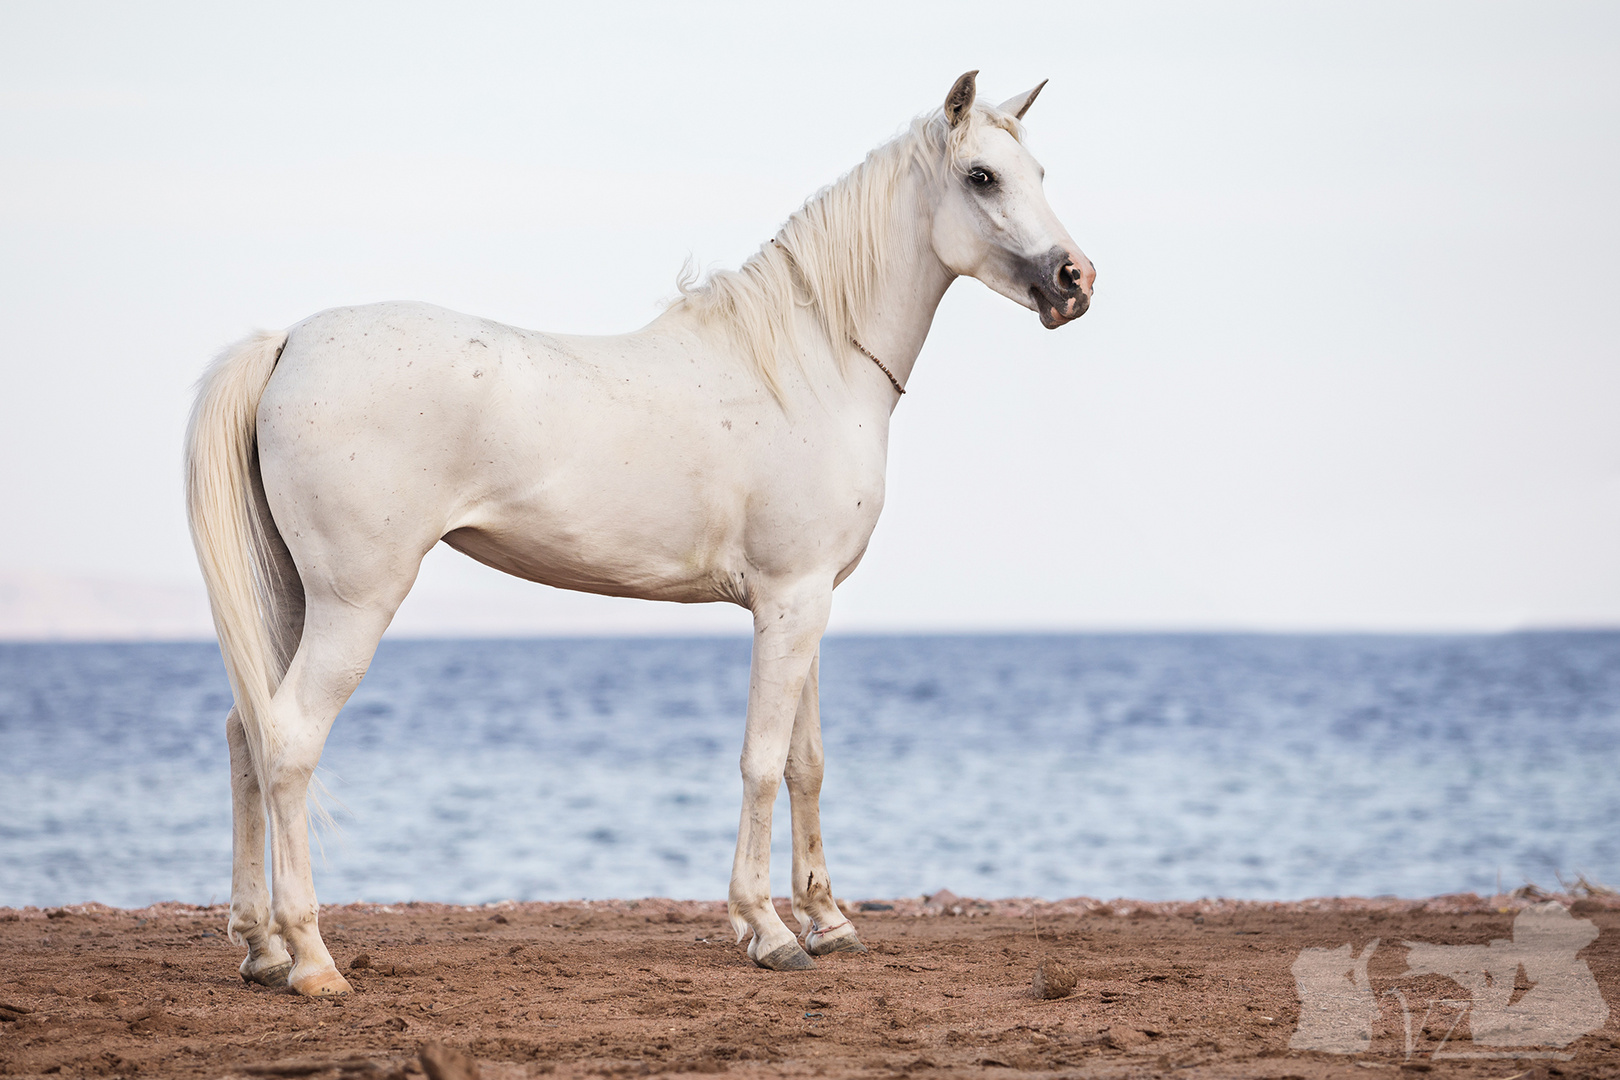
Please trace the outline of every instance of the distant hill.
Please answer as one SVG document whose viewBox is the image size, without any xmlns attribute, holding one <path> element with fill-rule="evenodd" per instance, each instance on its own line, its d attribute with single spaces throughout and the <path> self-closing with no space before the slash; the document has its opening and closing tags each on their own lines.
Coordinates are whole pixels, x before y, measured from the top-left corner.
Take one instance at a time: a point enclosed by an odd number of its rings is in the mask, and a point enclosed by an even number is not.
<svg viewBox="0 0 1620 1080">
<path fill-rule="evenodd" d="M 204 588 L 200 580 L 193 583 L 85 577 L 30 571 L 0 571 L 0 640 L 118 640 L 211 639 L 214 633 Z"/>
</svg>

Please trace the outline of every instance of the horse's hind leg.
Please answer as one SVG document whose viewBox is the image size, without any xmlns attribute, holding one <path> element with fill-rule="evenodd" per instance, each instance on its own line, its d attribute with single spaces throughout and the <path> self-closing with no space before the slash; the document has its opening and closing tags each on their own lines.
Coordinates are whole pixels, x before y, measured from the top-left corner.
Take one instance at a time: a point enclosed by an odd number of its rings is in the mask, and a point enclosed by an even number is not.
<svg viewBox="0 0 1620 1080">
<path fill-rule="evenodd" d="M 272 987 L 285 986 L 294 963 L 270 919 L 270 899 L 265 877 L 265 807 L 256 770 L 239 713 L 233 708 L 227 718 L 226 731 L 230 757 L 233 823 L 233 857 L 229 935 L 233 941 L 250 949 L 239 969 L 244 980 Z"/>
<path fill-rule="evenodd" d="M 327 583 L 321 592 L 310 591 L 303 638 L 272 703 L 278 748 L 267 770 L 266 802 L 270 818 L 274 921 L 295 962 L 287 980 L 294 991 L 307 996 L 328 996 L 347 992 L 351 987 L 339 973 L 320 935 L 310 856 L 308 788 L 333 721 L 367 669 L 381 637 L 410 584 L 410 575 L 379 597 L 360 600 L 338 597 L 329 577 L 305 575 Z"/>
<path fill-rule="evenodd" d="M 805 947 L 811 955 L 867 951 L 852 924 L 842 913 L 832 893 L 823 849 L 819 815 L 819 797 L 824 771 L 824 757 L 819 718 L 819 653 L 804 683 L 794 721 L 791 742 L 785 771 L 792 816 L 792 908 L 805 934 Z"/>
<path fill-rule="evenodd" d="M 225 722 L 231 772 L 233 831 L 233 856 L 229 937 L 249 950 L 239 969 L 245 981 L 276 987 L 285 986 L 294 963 L 272 919 L 265 870 L 266 806 L 256 765 L 240 712 L 234 706 Z M 279 533 L 269 533 L 267 553 L 273 564 L 272 582 L 277 592 L 273 606 L 274 623 L 269 628 L 277 654 L 289 659 L 302 633 L 305 603 L 302 582 Z M 261 487 L 255 482 L 253 495 L 259 502 L 259 514 L 268 519 Z"/>
</svg>

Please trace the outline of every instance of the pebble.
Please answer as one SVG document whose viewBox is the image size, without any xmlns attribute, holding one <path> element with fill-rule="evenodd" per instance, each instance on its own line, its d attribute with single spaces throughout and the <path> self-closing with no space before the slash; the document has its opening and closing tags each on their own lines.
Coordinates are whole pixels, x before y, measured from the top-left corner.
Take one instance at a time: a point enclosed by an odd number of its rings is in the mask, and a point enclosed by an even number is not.
<svg viewBox="0 0 1620 1080">
<path fill-rule="evenodd" d="M 1048 1000 L 1063 998 L 1072 993 L 1077 983 L 1077 977 L 1073 971 L 1055 960 L 1045 959 L 1038 964 L 1033 983 L 1033 989 L 1036 997 Z"/>
<path fill-rule="evenodd" d="M 480 1080 L 480 1071 L 476 1060 L 465 1052 L 435 1041 L 428 1041 L 419 1048 L 418 1054 L 421 1065 L 429 1080 Z"/>
</svg>

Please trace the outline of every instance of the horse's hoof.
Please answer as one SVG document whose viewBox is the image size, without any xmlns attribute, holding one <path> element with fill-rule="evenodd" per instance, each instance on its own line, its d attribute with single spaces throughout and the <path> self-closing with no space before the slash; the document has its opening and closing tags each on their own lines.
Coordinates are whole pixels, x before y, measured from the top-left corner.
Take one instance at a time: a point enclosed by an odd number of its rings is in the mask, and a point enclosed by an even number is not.
<svg viewBox="0 0 1620 1080">
<path fill-rule="evenodd" d="M 282 988 L 288 985 L 289 977 L 294 962 L 289 960 L 280 964 L 257 970 L 250 970 L 246 961 L 242 966 L 240 972 L 244 982 L 275 988 Z"/>
<path fill-rule="evenodd" d="M 292 991 L 300 995 L 310 997 L 330 997 L 349 993 L 353 989 L 346 979 L 333 968 L 325 968 L 291 980 L 289 985 Z"/>
<path fill-rule="evenodd" d="M 790 941 L 762 957 L 755 957 L 755 963 L 761 967 L 776 971 L 792 971 L 813 969 L 816 965 L 814 961 L 799 945 L 796 941 Z"/>
<path fill-rule="evenodd" d="M 811 956 L 821 956 L 837 953 L 868 953 L 868 949 L 854 933 L 834 938 L 828 938 L 812 933 L 806 937 L 806 947 Z"/>
</svg>

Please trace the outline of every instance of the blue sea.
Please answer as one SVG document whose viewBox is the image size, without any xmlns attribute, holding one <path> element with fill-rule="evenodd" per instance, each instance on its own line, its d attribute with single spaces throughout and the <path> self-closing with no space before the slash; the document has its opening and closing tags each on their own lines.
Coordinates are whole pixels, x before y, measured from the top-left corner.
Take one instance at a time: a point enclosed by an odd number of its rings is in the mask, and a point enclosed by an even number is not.
<svg viewBox="0 0 1620 1080">
<path fill-rule="evenodd" d="M 846 898 L 909 896 L 946 887 L 961 895 L 1171 899 L 1488 892 L 1577 873 L 1620 884 L 1620 632 L 1478 636 L 1108 635 L 832 637 L 823 644 L 824 832 L 835 889 Z M 332 733 L 321 772 L 338 829 L 320 833 L 316 885 L 324 902 L 725 896 L 739 806 L 738 767 L 748 673 L 747 639 L 387 641 Z M 0 906 L 225 900 L 230 874 L 229 791 L 222 722 L 230 697 L 215 647 L 199 644 L 0 644 Z M 778 803 L 774 891 L 788 891 L 786 797 Z"/>
</svg>

